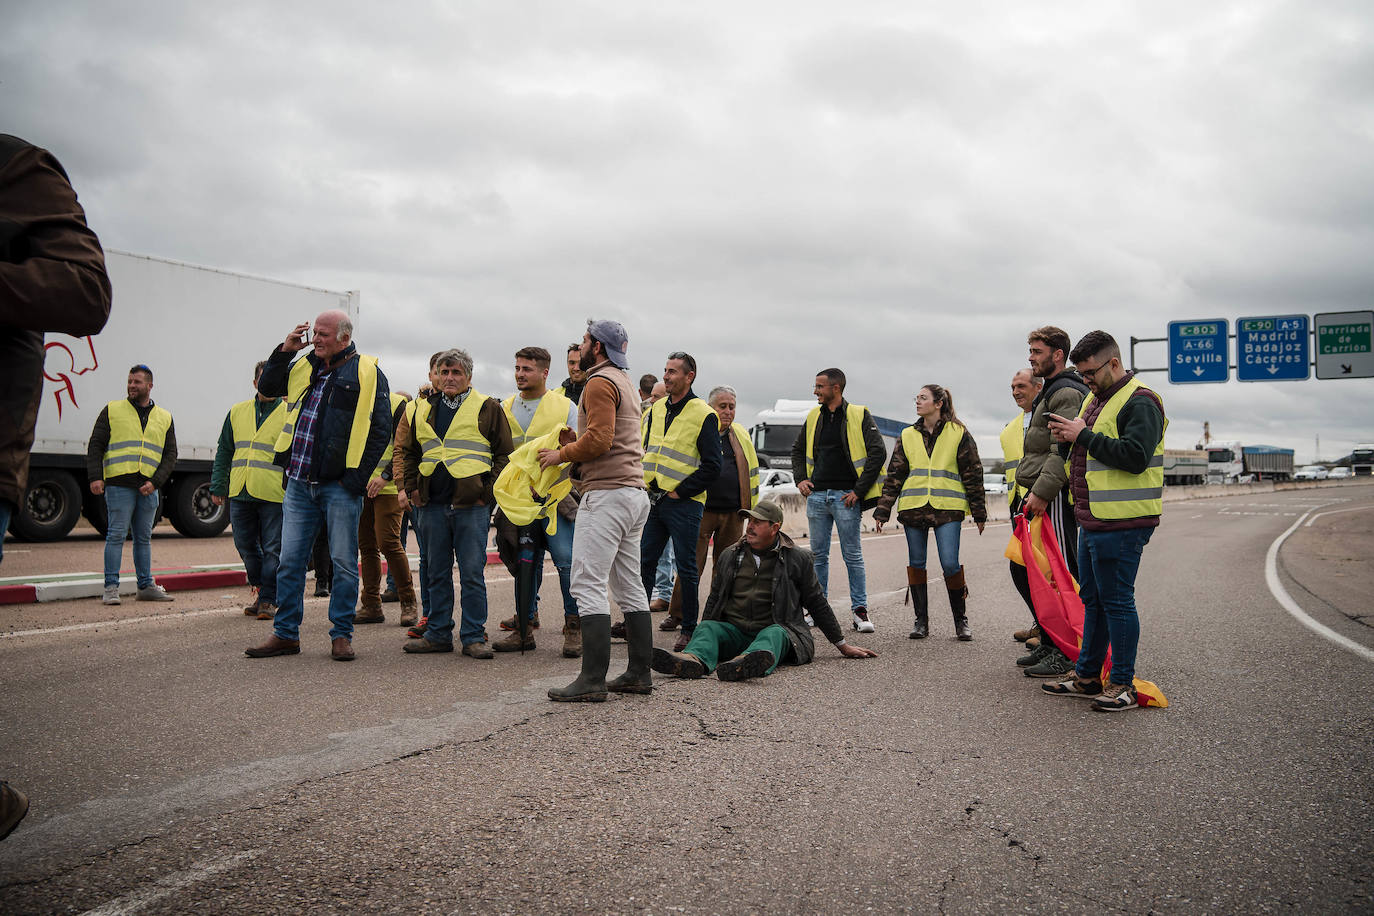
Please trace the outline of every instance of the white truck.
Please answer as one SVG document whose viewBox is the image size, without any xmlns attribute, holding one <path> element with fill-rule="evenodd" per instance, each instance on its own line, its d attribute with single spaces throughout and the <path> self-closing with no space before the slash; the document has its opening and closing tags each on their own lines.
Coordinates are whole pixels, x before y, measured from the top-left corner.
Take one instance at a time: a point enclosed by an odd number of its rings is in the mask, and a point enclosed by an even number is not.
<svg viewBox="0 0 1374 916">
<path fill-rule="evenodd" d="M 69 533 L 83 514 L 100 532 L 105 528 L 104 501 L 90 493 L 85 466 L 86 445 L 100 410 L 110 401 L 124 397 L 128 368 L 146 363 L 154 372 L 153 400 L 173 414 L 178 452 L 177 468 L 162 493 L 161 512 L 182 535 L 201 537 L 218 535 L 228 524 L 227 506 L 214 506 L 209 493 L 210 474 L 222 424 L 231 404 L 252 396 L 253 369 L 293 325 L 334 307 L 345 311 L 357 325 L 360 297 L 358 292 L 337 292 L 107 249 L 106 262 L 113 289 L 113 305 L 108 323 L 99 335 L 81 338 L 49 333 L 45 341 L 44 387 L 31 458 L 27 489 L 11 523 L 10 533 L 25 540 L 56 540 Z"/>
</svg>

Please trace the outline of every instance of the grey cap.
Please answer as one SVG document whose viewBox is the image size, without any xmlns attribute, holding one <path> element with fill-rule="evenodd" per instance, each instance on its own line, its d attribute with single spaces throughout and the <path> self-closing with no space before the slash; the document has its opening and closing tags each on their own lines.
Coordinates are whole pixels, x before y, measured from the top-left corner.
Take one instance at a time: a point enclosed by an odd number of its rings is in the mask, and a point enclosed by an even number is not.
<svg viewBox="0 0 1374 916">
<path fill-rule="evenodd" d="M 780 506 L 774 501 L 766 499 L 761 501 L 752 509 L 739 511 L 741 515 L 751 517 L 774 524 L 781 524 L 783 520 L 783 512 Z"/>
<path fill-rule="evenodd" d="M 616 366 L 622 369 L 628 369 L 628 361 L 626 353 L 628 342 L 628 335 L 623 325 L 616 321 L 610 320 L 589 320 L 587 330 L 592 338 L 602 343 L 609 359 Z"/>
</svg>

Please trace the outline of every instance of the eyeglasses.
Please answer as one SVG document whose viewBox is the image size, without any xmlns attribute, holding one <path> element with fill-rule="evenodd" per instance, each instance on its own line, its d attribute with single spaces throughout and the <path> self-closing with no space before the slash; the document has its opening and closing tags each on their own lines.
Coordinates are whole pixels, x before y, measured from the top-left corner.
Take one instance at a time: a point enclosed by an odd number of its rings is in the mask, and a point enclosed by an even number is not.
<svg viewBox="0 0 1374 916">
<path fill-rule="evenodd" d="M 1110 359 L 1108 362 L 1101 364 L 1094 368 L 1090 369 L 1086 369 L 1082 367 L 1076 367 L 1080 375 L 1087 379 L 1094 379 L 1097 373 L 1102 369 L 1110 365 Z"/>
</svg>

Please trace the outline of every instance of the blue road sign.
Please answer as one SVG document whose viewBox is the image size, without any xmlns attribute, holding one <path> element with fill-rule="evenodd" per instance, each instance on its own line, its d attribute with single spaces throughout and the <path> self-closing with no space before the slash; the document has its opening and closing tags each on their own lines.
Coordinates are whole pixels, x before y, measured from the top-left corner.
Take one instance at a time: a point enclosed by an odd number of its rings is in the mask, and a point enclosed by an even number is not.
<svg viewBox="0 0 1374 916">
<path fill-rule="evenodd" d="M 1208 320 L 1174 321 L 1168 324 L 1169 364 L 1169 382 L 1174 383 L 1223 383 L 1229 381 L 1228 322 L 1225 318 Z"/>
<path fill-rule="evenodd" d="M 1241 381 L 1270 381 L 1303 380 L 1310 378 L 1309 319 L 1305 315 L 1238 318 L 1236 335 L 1237 355 L 1237 378 Z"/>
</svg>

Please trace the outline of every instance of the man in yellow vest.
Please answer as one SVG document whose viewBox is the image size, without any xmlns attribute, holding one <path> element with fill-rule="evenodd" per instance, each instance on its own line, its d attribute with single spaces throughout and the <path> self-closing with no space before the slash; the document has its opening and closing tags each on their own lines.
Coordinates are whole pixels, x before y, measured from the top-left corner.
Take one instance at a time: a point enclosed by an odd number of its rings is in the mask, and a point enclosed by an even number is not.
<svg viewBox="0 0 1374 916">
<path fill-rule="evenodd" d="M 1138 382 L 1122 365 L 1119 346 L 1110 334 L 1099 330 L 1088 333 L 1075 345 L 1069 357 L 1091 391 L 1077 417 L 1050 416 L 1050 428 L 1058 441 L 1071 444 L 1069 480 L 1079 529 L 1078 576 L 1085 611 L 1081 650 L 1073 674 L 1042 686 L 1047 693 L 1091 699 L 1095 711 L 1118 711 L 1137 708 L 1134 675 L 1140 628 L 1135 599 L 1135 580 L 1143 550 L 1162 516 L 1164 434 L 1168 425 L 1159 395 Z M 1112 665 L 1108 684 L 1103 685 L 1099 676 L 1110 644 Z"/>
<path fill-rule="evenodd" d="M 269 357 L 258 383 L 258 392 L 267 397 L 286 397 L 286 419 L 276 443 L 276 463 L 286 469 L 282 537 L 273 635 L 264 643 L 245 650 L 250 658 L 298 654 L 306 566 L 319 528 L 325 524 L 333 568 L 329 601 L 331 657 L 339 661 L 353 660 L 352 636 L 359 588 L 358 557 L 358 523 L 367 486 L 392 436 L 389 385 L 375 358 L 359 352 L 353 340 L 352 320 L 341 310 L 324 311 L 313 324 L 297 324 Z M 309 347 L 309 353 L 293 362 L 293 355 Z"/>
<path fill-rule="evenodd" d="M 514 374 L 517 392 L 501 403 L 511 431 L 514 448 L 542 437 L 561 426 L 566 426 L 575 431 L 577 422 L 577 405 L 563 394 L 562 390 L 549 390 L 546 385 L 551 363 L 551 355 L 544 347 L 523 347 L 515 353 Z M 563 657 L 578 658 L 581 652 L 581 635 L 577 603 L 571 592 L 571 570 L 577 500 L 572 493 L 559 503 L 555 533 L 549 534 L 541 525 L 540 534 L 542 546 L 535 558 L 535 581 L 533 602 L 525 611 L 530 623 L 522 648 L 535 648 L 534 630 L 539 627 L 538 593 L 542 583 L 544 550 L 550 554 L 558 574 L 564 609 Z M 512 631 L 507 638 L 492 643 L 495 651 L 520 651 L 522 647 L 516 615 L 500 622 L 500 628 Z"/>
<path fill-rule="evenodd" d="M 401 624 L 408 626 L 416 623 L 418 615 L 416 595 L 407 557 L 401 541 L 402 516 L 405 510 L 398 498 L 399 489 L 393 473 L 394 435 L 368 482 L 363 509 L 359 522 L 360 575 L 362 583 L 361 608 L 355 619 L 356 624 L 380 623 L 386 621 L 382 606 L 382 572 L 379 557 L 384 555 L 401 604 Z M 410 399 L 394 391 L 390 396 L 392 427 L 396 428 Z"/>
<path fill-rule="evenodd" d="M 410 437 L 405 444 L 403 486 L 416 514 L 416 528 L 427 556 L 426 581 L 431 605 L 424 636 L 407 642 L 402 649 L 412 655 L 454 651 L 454 601 L 453 570 L 456 556 L 461 588 L 461 624 L 458 632 L 463 654 L 476 659 L 493 659 L 485 628 L 488 610 L 485 580 L 488 533 L 495 503 L 493 487 L 513 448 L 510 427 L 498 402 L 471 388 L 472 358 L 464 349 L 442 351 L 435 363 L 440 389 L 425 400 L 416 402 Z"/>
<path fill-rule="evenodd" d="M 681 595 L 681 629 L 674 651 L 680 651 L 687 644 L 697 624 L 699 613 L 697 544 L 708 486 L 719 477 L 721 463 L 719 421 L 715 412 L 690 389 L 698 366 L 687 352 L 675 351 L 667 356 L 663 376 L 667 397 L 655 403 L 643 417 L 643 472 L 651 506 L 642 534 L 640 568 L 647 600 L 654 594 L 655 568 L 666 545 L 671 539 Z"/>
<path fill-rule="evenodd" d="M 107 528 L 104 552 L 104 605 L 120 604 L 119 583 L 123 542 L 132 529 L 138 601 L 173 601 L 163 588 L 155 583 L 151 572 L 151 534 L 159 503 L 159 491 L 169 480 L 178 457 L 172 415 L 152 402 L 153 373 L 146 365 L 131 367 L 126 382 L 127 399 L 112 401 L 100 412 L 88 444 L 87 467 L 91 493 L 104 496 L 107 512 Z"/>
<path fill-rule="evenodd" d="M 1015 373 L 1011 381 L 1011 394 L 1019 409 L 1019 413 L 1005 425 L 999 436 L 1003 457 L 1004 474 L 1011 517 L 1018 515 L 1026 492 L 1017 484 L 1017 471 L 1024 452 L 1024 442 L 1025 432 L 1029 424 L 1034 400 L 1044 382 L 1028 368 L 1023 368 Z M 1021 573 L 1018 577 L 1018 564 L 1009 561 L 1013 581 L 1035 620 L 1035 611 L 1024 574 L 1024 567 L 1020 567 Z M 1014 632 L 1014 639 L 1022 642 L 1035 635 L 1033 627 Z"/>
<path fill-rule="evenodd" d="M 876 424 L 867 408 L 844 400 L 845 374 L 838 368 L 826 368 L 816 375 L 814 390 L 819 405 L 809 413 L 803 433 L 795 440 L 791 455 L 793 473 L 800 492 L 807 500 L 809 540 L 821 589 L 828 595 L 828 569 L 832 524 L 839 534 L 841 553 L 848 571 L 852 624 L 858 632 L 874 632 L 867 610 L 866 575 L 860 537 L 862 512 L 876 505 L 882 488 L 886 448 Z"/>
<path fill-rule="evenodd" d="M 211 498 L 215 505 L 228 504 L 235 547 L 243 561 L 252 599 L 244 609 L 244 614 L 262 620 L 272 619 L 277 611 L 276 582 L 280 555 L 284 477 L 282 468 L 275 464 L 275 445 L 285 421 L 286 409 L 284 400 L 256 394 L 256 386 L 267 362 L 263 360 L 256 365 L 254 376 L 255 397 L 235 404 L 227 414 L 220 435 L 211 476 Z"/>
</svg>

